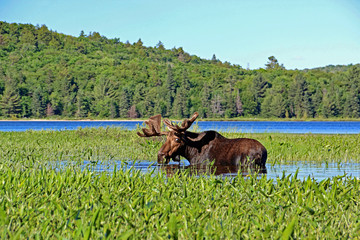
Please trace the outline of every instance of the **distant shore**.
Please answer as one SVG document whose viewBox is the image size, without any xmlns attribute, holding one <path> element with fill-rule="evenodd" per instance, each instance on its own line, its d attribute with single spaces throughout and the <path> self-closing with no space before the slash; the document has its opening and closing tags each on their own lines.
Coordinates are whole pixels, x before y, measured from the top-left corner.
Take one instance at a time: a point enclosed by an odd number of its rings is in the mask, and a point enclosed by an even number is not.
<svg viewBox="0 0 360 240">
<path fill-rule="evenodd" d="M 15 121 L 13 122 L 20 121 L 38 122 L 53 121 L 77 121 L 82 122 L 99 121 L 107 121 L 120 122 L 137 121 L 144 121 L 144 119 L 0 119 L 0 122 L 9 121 Z"/>
<path fill-rule="evenodd" d="M 309 118 L 305 119 L 287 118 L 280 118 L 282 119 L 274 118 L 269 119 L 265 118 L 229 118 L 231 119 L 225 118 L 220 119 L 212 118 L 207 118 L 205 119 L 197 119 L 197 121 L 231 121 L 235 122 L 248 121 L 263 121 L 286 122 L 323 122 L 337 122 L 341 121 L 348 122 L 356 122 L 360 121 L 360 118 L 356 119 L 348 118 L 341 119 L 337 118 L 332 118 L 328 119 L 324 118 Z M 89 122 L 96 121 L 111 122 L 109 121 L 116 122 L 146 121 L 149 118 L 127 119 L 34 119 L 20 118 L 18 119 L 0 119 L 0 122 L 9 121 L 15 121 L 13 122 L 20 121 L 38 122 L 55 121 L 68 121 Z M 184 119 L 173 119 L 169 118 L 173 121 L 181 121 Z"/>
</svg>

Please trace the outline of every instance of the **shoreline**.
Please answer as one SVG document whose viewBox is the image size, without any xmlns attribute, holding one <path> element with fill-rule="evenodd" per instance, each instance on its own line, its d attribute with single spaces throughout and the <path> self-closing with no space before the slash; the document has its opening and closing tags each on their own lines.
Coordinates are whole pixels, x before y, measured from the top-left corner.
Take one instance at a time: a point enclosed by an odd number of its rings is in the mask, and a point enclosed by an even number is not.
<svg viewBox="0 0 360 240">
<path fill-rule="evenodd" d="M 360 118 L 356 119 L 293 119 L 289 118 L 285 119 L 269 119 L 253 118 L 255 119 L 247 118 L 242 119 L 198 119 L 195 121 L 203 122 L 212 121 L 227 122 L 225 121 L 232 122 L 250 122 L 248 121 L 258 122 L 262 121 L 263 122 L 359 122 Z M 148 120 L 148 118 L 139 118 L 137 119 L 0 119 L 0 122 L 16 122 L 20 121 L 29 122 L 48 122 L 52 121 L 57 122 L 55 121 L 63 122 L 67 121 L 82 122 L 93 122 L 97 121 L 108 122 L 135 122 L 139 121 L 139 122 Z M 171 119 L 169 120 L 181 122 L 184 119 Z"/>
<path fill-rule="evenodd" d="M 91 119 L 10 119 L 8 120 L 4 119 L 0 119 L 0 122 L 6 122 L 4 121 L 11 122 L 23 121 L 30 122 L 36 122 L 57 121 L 61 122 L 63 121 L 67 121 L 86 122 L 96 121 L 111 122 L 124 122 L 135 121 L 133 122 L 140 121 L 145 121 L 141 119 L 138 120 L 132 119 L 127 120 L 123 119 L 119 120 L 119 119 L 112 120 L 106 119 L 101 120 Z"/>
</svg>

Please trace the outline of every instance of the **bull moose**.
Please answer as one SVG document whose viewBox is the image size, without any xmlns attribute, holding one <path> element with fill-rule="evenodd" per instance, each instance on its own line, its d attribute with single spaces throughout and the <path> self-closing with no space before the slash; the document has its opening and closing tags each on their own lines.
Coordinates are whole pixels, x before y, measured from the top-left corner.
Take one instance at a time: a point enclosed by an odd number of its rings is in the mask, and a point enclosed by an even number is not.
<svg viewBox="0 0 360 240">
<path fill-rule="evenodd" d="M 149 118 L 149 120 L 145 121 L 149 128 L 142 128 L 143 133 L 137 132 L 140 137 L 148 137 L 166 135 L 167 137 L 166 141 L 160 149 L 158 153 L 158 164 L 168 164 L 171 158 L 175 161 L 180 161 L 180 155 L 189 161 L 191 165 L 203 163 L 205 160 L 214 161 L 214 165 L 225 165 L 229 166 L 233 165 L 240 166 L 257 166 L 264 167 L 267 159 L 267 150 L 260 142 L 254 139 L 245 138 L 229 139 L 214 131 L 206 131 L 198 133 L 187 131 L 199 115 L 196 111 L 190 119 L 186 119 L 182 122 L 181 126 L 175 125 L 168 119 L 163 120 L 169 131 L 161 132 L 161 115 L 156 115 Z"/>
</svg>

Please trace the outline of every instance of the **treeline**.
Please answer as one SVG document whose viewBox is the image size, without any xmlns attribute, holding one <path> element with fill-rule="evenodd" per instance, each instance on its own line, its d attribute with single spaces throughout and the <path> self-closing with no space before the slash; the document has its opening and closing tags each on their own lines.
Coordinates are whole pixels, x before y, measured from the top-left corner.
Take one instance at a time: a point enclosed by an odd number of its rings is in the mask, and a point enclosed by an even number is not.
<svg viewBox="0 0 360 240">
<path fill-rule="evenodd" d="M 310 70 L 286 70 L 273 56 L 269 57 L 264 69 L 250 70 L 218 60 L 215 55 L 209 60 L 202 59 L 186 52 L 181 48 L 166 49 L 161 41 L 154 47 L 145 47 L 140 39 L 132 44 L 115 39 L 109 39 L 96 32 L 85 34 L 81 32 L 78 38 L 49 30 L 45 25 L 39 26 L 0 22 L 0 117 L 5 118 L 13 117 L 22 118 L 43 118 L 47 117 L 80 118 L 129 118 L 146 117 L 160 113 L 166 117 L 187 117 L 196 110 L 201 116 L 214 118 L 248 116 L 284 118 L 296 118 L 337 117 L 358 118 L 360 114 L 360 65 L 334 66 Z"/>
</svg>

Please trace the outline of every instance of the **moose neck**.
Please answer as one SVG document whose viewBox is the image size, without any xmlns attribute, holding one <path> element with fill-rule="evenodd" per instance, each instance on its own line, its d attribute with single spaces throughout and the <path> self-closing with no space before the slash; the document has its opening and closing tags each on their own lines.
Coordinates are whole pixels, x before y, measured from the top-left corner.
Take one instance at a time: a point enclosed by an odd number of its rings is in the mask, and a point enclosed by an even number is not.
<svg viewBox="0 0 360 240">
<path fill-rule="evenodd" d="M 183 154 L 181 155 L 184 157 L 191 163 L 189 164 L 194 164 L 199 163 L 199 156 L 198 149 L 194 147 L 189 146 L 185 146 L 185 149 Z"/>
<path fill-rule="evenodd" d="M 205 160 L 211 160 L 211 155 L 210 157 L 209 151 L 211 143 L 210 142 L 214 139 L 213 135 L 209 140 L 209 132 L 205 132 L 197 133 L 186 131 L 185 134 L 186 142 L 186 146 L 185 144 L 184 149 L 181 155 L 187 159 L 190 163 L 191 164 L 196 164 L 201 163 Z"/>
</svg>

